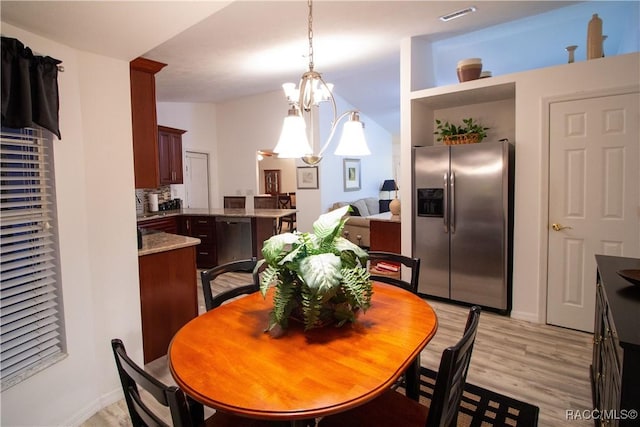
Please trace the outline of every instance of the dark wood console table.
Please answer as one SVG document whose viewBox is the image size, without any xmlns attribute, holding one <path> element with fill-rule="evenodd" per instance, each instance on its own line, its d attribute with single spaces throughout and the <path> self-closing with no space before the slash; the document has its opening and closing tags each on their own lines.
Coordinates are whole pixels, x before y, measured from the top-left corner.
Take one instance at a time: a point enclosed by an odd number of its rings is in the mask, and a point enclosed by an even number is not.
<svg viewBox="0 0 640 427">
<path fill-rule="evenodd" d="M 640 269 L 640 259 L 596 255 L 597 269 L 597 287 L 593 355 L 591 374 L 594 409 L 598 410 L 600 417 L 595 424 L 603 426 L 639 426 L 638 410 L 640 412 L 640 286 L 631 283 L 618 275 L 617 271 L 628 269 Z"/>
<path fill-rule="evenodd" d="M 401 224 L 399 218 L 393 218 L 389 220 L 370 220 L 370 250 L 375 251 L 384 251 L 388 252 L 401 253 Z"/>
</svg>

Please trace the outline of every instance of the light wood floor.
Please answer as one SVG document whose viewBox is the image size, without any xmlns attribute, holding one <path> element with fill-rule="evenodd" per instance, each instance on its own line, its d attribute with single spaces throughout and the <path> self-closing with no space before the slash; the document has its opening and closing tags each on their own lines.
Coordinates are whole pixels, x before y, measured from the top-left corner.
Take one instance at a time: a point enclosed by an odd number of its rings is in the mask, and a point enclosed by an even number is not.
<svg viewBox="0 0 640 427">
<path fill-rule="evenodd" d="M 550 427 L 569 425 L 573 427 L 592 426 L 594 422 L 566 420 L 566 410 L 592 410 L 591 390 L 589 378 L 589 368 L 591 361 L 592 335 L 567 329 L 515 320 L 484 310 L 481 317 L 468 377 L 469 382 L 536 405 L 540 408 L 539 426 Z M 439 328 L 435 336 L 422 353 L 421 364 L 437 371 L 442 350 L 453 344 L 461 337 L 469 307 L 428 300 L 438 315 Z M 81 426 L 86 427 L 130 426 L 126 405 L 122 399 L 97 413 Z M 173 383 L 165 356 L 148 364 L 145 368 L 167 383 Z M 214 293 L 244 282 L 243 275 L 231 274 L 214 283 Z M 200 291 L 199 296 L 199 311 L 204 313 L 204 302 Z"/>
</svg>

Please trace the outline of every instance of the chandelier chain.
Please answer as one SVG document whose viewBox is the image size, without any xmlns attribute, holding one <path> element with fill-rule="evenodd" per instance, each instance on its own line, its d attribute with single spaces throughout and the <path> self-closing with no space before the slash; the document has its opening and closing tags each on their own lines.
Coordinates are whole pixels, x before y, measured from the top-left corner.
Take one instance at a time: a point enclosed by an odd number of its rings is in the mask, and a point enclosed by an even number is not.
<svg viewBox="0 0 640 427">
<path fill-rule="evenodd" d="M 313 33 L 312 24 L 313 20 L 312 11 L 312 0 L 308 0 L 308 7 L 309 11 L 308 16 L 308 30 L 309 52 L 309 71 L 313 71 L 314 66 L 313 55 Z"/>
</svg>

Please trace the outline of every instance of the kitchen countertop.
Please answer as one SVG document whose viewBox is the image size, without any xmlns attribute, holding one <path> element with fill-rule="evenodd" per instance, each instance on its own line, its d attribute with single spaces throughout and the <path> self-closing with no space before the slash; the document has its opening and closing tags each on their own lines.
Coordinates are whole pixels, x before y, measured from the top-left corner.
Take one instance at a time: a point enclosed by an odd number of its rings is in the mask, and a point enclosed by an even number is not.
<svg viewBox="0 0 640 427">
<path fill-rule="evenodd" d="M 168 251 L 196 245 L 200 244 L 200 239 L 191 237 L 178 235 L 162 232 L 155 232 L 142 235 L 142 248 L 138 250 L 138 256 L 150 255 L 151 254 Z"/>
<path fill-rule="evenodd" d="M 143 215 L 137 215 L 137 222 L 167 217 L 183 215 L 206 216 L 243 217 L 268 218 L 276 219 L 294 214 L 298 211 L 294 209 L 239 209 L 217 208 L 209 209 L 185 209 L 166 211 L 162 211 L 155 213 L 147 213 Z"/>
</svg>

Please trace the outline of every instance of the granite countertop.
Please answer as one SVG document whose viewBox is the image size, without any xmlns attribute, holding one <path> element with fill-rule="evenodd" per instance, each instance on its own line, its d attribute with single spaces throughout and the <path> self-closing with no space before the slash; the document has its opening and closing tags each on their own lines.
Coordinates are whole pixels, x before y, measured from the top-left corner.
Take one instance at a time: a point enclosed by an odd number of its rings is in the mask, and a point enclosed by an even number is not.
<svg viewBox="0 0 640 427">
<path fill-rule="evenodd" d="M 138 255 L 141 256 L 183 248 L 200 244 L 200 239 L 191 237 L 178 235 L 162 232 L 155 232 L 142 235 L 142 248 L 138 250 Z"/>
<path fill-rule="evenodd" d="M 294 209 L 236 209 L 213 208 L 209 209 L 184 209 L 167 211 L 163 211 L 155 213 L 149 213 L 137 216 L 137 222 L 167 217 L 182 215 L 209 216 L 240 217 L 271 218 L 276 219 L 294 214 L 298 211 Z"/>
</svg>

